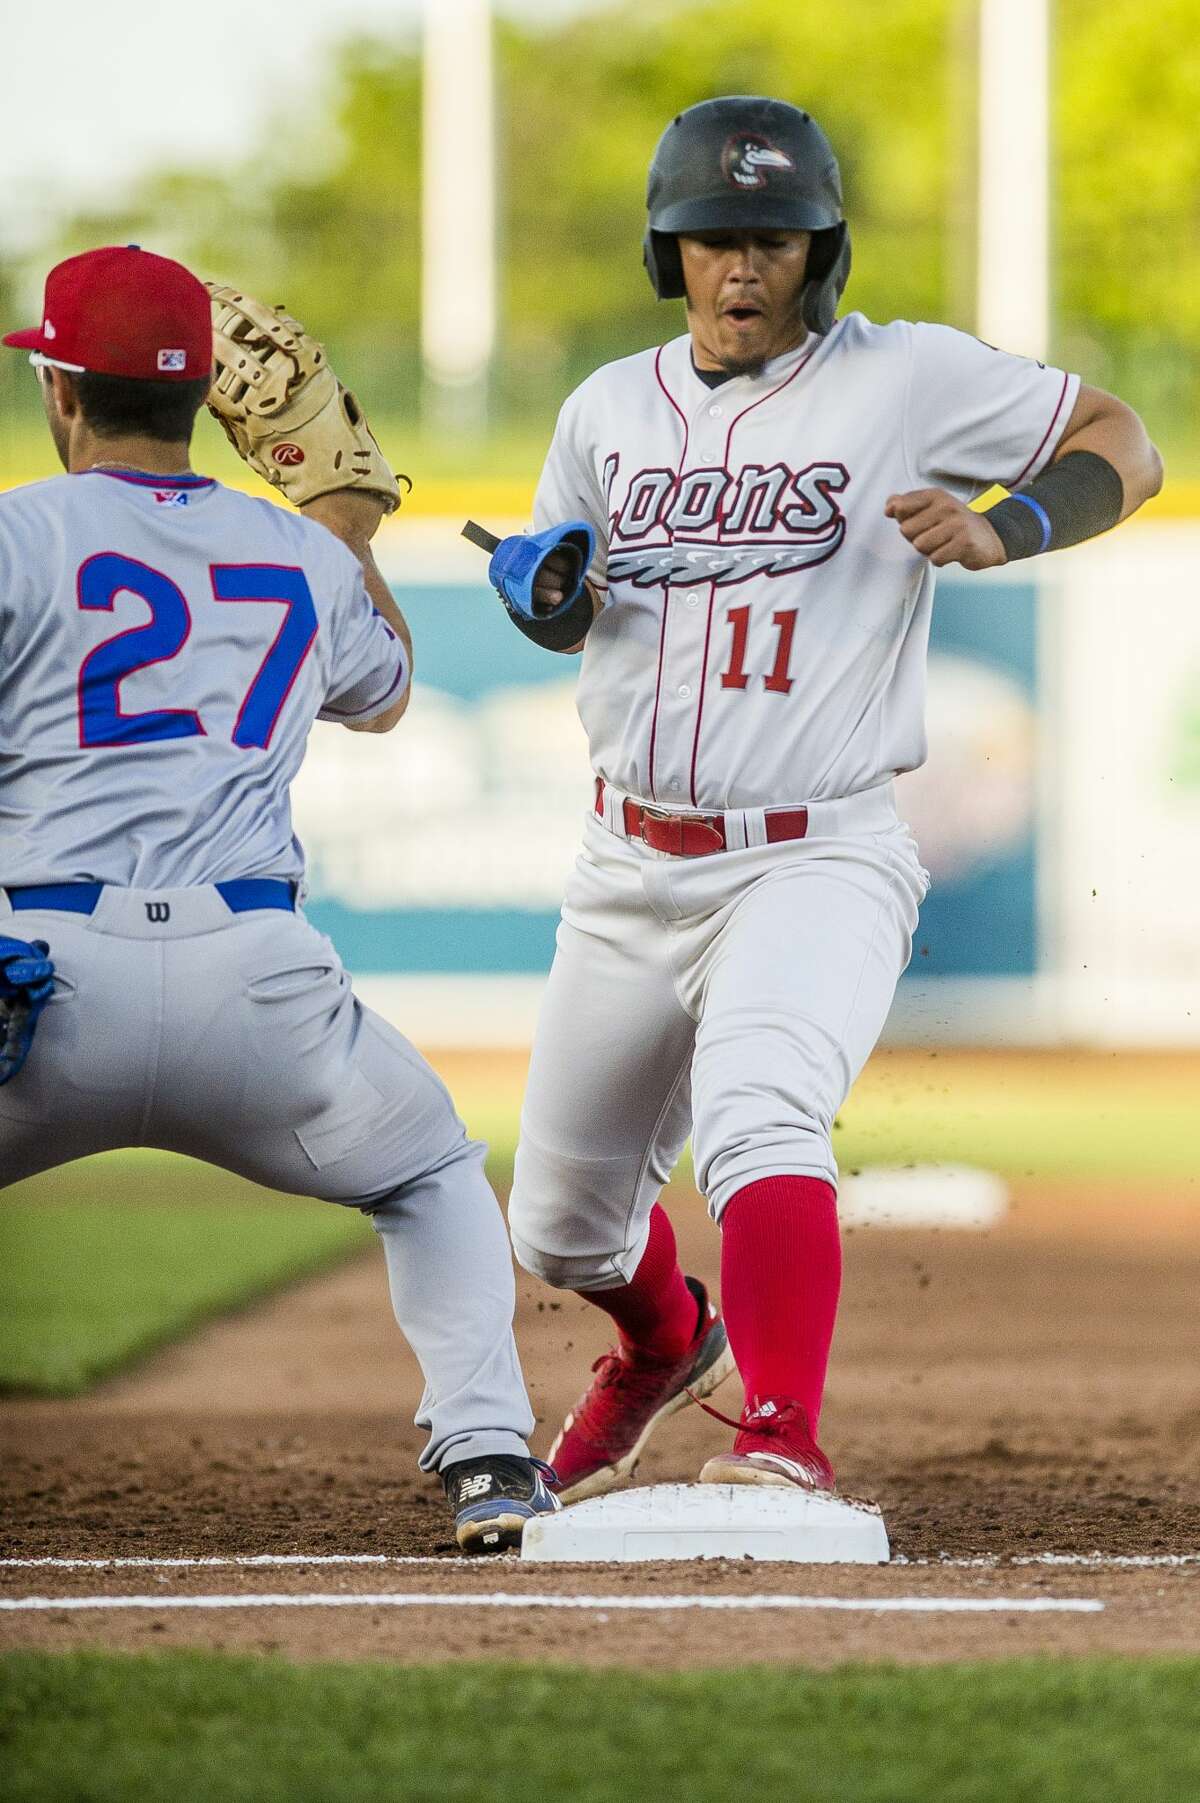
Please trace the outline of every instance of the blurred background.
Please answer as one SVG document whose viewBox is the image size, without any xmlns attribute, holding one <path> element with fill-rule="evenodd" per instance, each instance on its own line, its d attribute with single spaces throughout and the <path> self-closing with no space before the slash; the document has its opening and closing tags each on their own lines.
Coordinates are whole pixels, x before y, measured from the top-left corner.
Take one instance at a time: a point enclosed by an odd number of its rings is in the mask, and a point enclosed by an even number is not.
<svg viewBox="0 0 1200 1803">
<path fill-rule="evenodd" d="M 44 270 L 55 258 L 104 241 L 138 241 L 288 306 L 324 339 L 414 493 L 381 537 L 381 556 L 418 634 L 419 695 L 400 736 L 376 746 L 318 730 L 297 803 L 313 864 L 314 910 L 376 1002 L 423 1041 L 508 1044 L 527 1040 L 588 782 L 569 669 L 519 640 L 488 600 L 480 557 L 456 536 L 468 513 L 500 528 L 523 523 L 560 401 L 595 365 L 682 331 L 682 307 L 657 304 L 639 265 L 646 167 L 661 128 L 679 108 L 720 92 L 774 92 L 811 108 L 838 148 L 855 263 L 845 303 L 875 318 L 938 318 L 1076 370 L 1137 406 L 1168 460 L 1168 490 L 1133 526 L 1101 544 L 1000 577 L 941 582 L 931 669 L 931 759 L 904 794 L 935 881 L 891 1031 L 893 1038 L 1178 1044 L 1200 1035 L 1200 942 L 1192 897 L 1200 871 L 1200 648 L 1195 605 L 1200 427 L 1200 0 L 860 0 L 845 7 L 753 0 L 348 0 L 335 11 L 311 0 L 255 8 L 212 0 L 198 38 L 135 0 L 66 5 L 56 12 L 73 48 L 47 65 L 35 16 L 13 18 L 0 85 L 0 315 L 35 318 Z M 0 358 L 0 482 L 28 480 L 54 467 L 28 370 Z M 206 418 L 200 462 L 233 481 L 245 477 Z"/>
<path fill-rule="evenodd" d="M 208 0 L 201 25 L 138 0 L 58 0 L 51 43 L 35 10 L 6 8 L 0 87 L 0 317 L 6 326 L 36 319 L 46 267 L 99 242 L 136 241 L 289 307 L 321 338 L 414 491 L 380 535 L 379 556 L 415 628 L 419 680 L 403 729 L 376 742 L 318 726 L 295 802 L 312 869 L 311 916 L 333 936 L 363 993 L 434 1057 L 507 1185 L 529 1040 L 590 782 L 569 667 L 514 634 L 485 585 L 483 557 L 458 536 L 468 515 L 502 531 L 523 526 L 560 402 L 598 364 L 682 332 L 683 306 L 656 304 L 640 263 L 645 171 L 662 127 L 681 108 L 717 93 L 769 91 L 810 108 L 838 149 L 855 252 L 845 309 L 942 321 L 1076 370 L 1139 408 L 1168 462 L 1167 490 L 1132 523 L 1096 544 L 983 578 L 952 573 L 939 582 L 930 670 L 930 762 L 901 786 L 934 883 L 885 1041 L 838 1122 L 842 1169 L 968 1166 L 1012 1184 L 1022 1210 L 1085 1184 L 1086 1208 L 1064 1203 L 1073 1232 L 1103 1219 L 1095 1184 L 1108 1184 L 1117 1220 L 1150 1171 L 1194 1238 L 1195 1047 L 1200 1030 L 1200 199 L 1200 0 L 858 0 L 836 7 L 805 0 L 340 0 Z M 135 1342 L 146 1296 L 179 1329 L 183 1267 L 207 1309 L 254 1289 L 245 1185 L 146 1151 L 96 1160 L 18 1187 L 6 1214 L 8 1354 L 0 1340 L 0 1383 L 75 1383 Z M 54 473 L 54 459 L 23 358 L 0 356 L 0 486 Z M 261 1230 L 265 1272 L 324 1258 L 360 1225 L 316 1209 Z M 47 1378 L 43 1364 L 95 1308 L 98 1286 L 111 1300 L 113 1343 Z M 207 416 L 199 426 L 198 465 L 238 484 L 251 481 Z M 921 1176 L 914 1215 L 863 1199 L 861 1219 L 954 1221 Z M 243 1208 L 235 1227 L 179 1215 L 179 1198 Z M 966 1226 L 995 1219 L 994 1201 L 967 1188 Z M 46 1331 L 49 1271 L 66 1288 L 53 1334 Z M 135 1264 L 124 1210 L 143 1207 Z M 63 1272 L 64 1246 L 76 1248 L 76 1289 Z"/>
</svg>

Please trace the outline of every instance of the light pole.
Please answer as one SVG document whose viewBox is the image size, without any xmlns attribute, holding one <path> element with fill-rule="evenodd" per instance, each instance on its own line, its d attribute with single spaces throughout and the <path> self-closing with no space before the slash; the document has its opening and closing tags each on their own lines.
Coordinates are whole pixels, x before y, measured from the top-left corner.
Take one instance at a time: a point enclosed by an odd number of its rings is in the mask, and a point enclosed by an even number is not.
<svg viewBox="0 0 1200 1803">
<path fill-rule="evenodd" d="M 421 335 L 424 380 L 423 406 L 428 421 L 441 428 L 478 433 L 486 425 L 489 370 L 495 342 L 496 291 L 494 131 L 491 0 L 424 0 L 422 119 L 422 288 Z"/>
<path fill-rule="evenodd" d="M 1048 0 L 979 0 L 979 156 L 977 330 L 981 338 L 1003 349 L 1045 359 L 1050 331 L 1049 232 L 1049 89 L 1050 33 Z"/>
</svg>

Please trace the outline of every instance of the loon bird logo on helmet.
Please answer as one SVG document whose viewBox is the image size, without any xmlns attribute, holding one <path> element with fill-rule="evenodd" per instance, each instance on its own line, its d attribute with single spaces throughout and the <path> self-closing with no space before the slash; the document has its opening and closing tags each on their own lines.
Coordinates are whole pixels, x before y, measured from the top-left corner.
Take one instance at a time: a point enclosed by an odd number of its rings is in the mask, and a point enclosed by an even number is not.
<svg viewBox="0 0 1200 1803">
<path fill-rule="evenodd" d="M 808 113 L 774 97 L 725 96 L 696 104 L 676 116 L 663 133 L 650 164 L 647 189 L 648 222 L 643 245 L 644 264 L 659 299 L 684 298 L 685 286 L 677 237 L 698 232 L 805 231 L 812 234 L 800 312 L 809 329 L 823 334 L 831 328 L 850 269 L 850 239 L 843 212 L 840 173 L 834 152 L 822 129 Z"/>
<path fill-rule="evenodd" d="M 769 170 L 792 170 L 795 166 L 792 158 L 760 136 L 753 133 L 743 133 L 730 136 L 723 150 L 721 160 L 722 171 L 729 182 L 742 190 L 766 188 Z"/>
</svg>

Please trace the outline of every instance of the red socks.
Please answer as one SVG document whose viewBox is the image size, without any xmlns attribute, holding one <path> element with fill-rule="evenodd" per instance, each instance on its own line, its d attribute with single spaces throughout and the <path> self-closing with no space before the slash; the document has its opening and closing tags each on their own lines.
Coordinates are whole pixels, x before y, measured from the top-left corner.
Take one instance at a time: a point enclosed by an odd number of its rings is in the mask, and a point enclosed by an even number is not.
<svg viewBox="0 0 1200 1803">
<path fill-rule="evenodd" d="M 724 1322 L 748 1398 L 788 1397 L 801 1403 L 816 1434 L 840 1290 L 841 1248 L 834 1188 L 820 1179 L 780 1175 L 750 1184 L 731 1199 L 722 1216 L 721 1288 Z M 657 1203 L 651 1213 L 648 1244 L 632 1280 L 624 1286 L 578 1293 L 613 1318 L 623 1346 L 663 1358 L 679 1356 L 696 1336 L 698 1310 L 678 1263 L 674 1233 L 667 1213 Z"/>
<path fill-rule="evenodd" d="M 674 1231 L 664 1209 L 657 1203 L 651 1212 L 649 1240 L 632 1280 L 626 1285 L 607 1289 L 576 1292 L 611 1316 L 617 1326 L 622 1346 L 663 1358 L 678 1357 L 694 1340 L 698 1322 L 698 1302 L 687 1286 L 678 1262 Z"/>
<path fill-rule="evenodd" d="M 804 1407 L 812 1433 L 816 1434 L 840 1290 L 841 1254 L 835 1190 L 825 1181 L 809 1177 L 779 1176 L 756 1181 L 735 1194 L 722 1214 L 721 1296 L 724 1321 L 747 1398 L 793 1398 Z"/>
</svg>

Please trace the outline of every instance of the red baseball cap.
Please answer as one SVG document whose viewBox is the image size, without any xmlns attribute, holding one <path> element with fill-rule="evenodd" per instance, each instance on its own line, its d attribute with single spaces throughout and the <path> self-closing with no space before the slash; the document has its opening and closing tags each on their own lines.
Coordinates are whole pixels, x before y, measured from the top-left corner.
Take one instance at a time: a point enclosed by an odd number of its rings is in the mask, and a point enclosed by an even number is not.
<svg viewBox="0 0 1200 1803">
<path fill-rule="evenodd" d="M 212 366 L 211 300 L 203 284 L 181 264 L 131 245 L 97 248 L 61 262 L 47 275 L 41 326 L 4 335 L 3 344 L 36 352 L 60 367 L 136 379 L 194 381 L 210 375 Z"/>
</svg>

